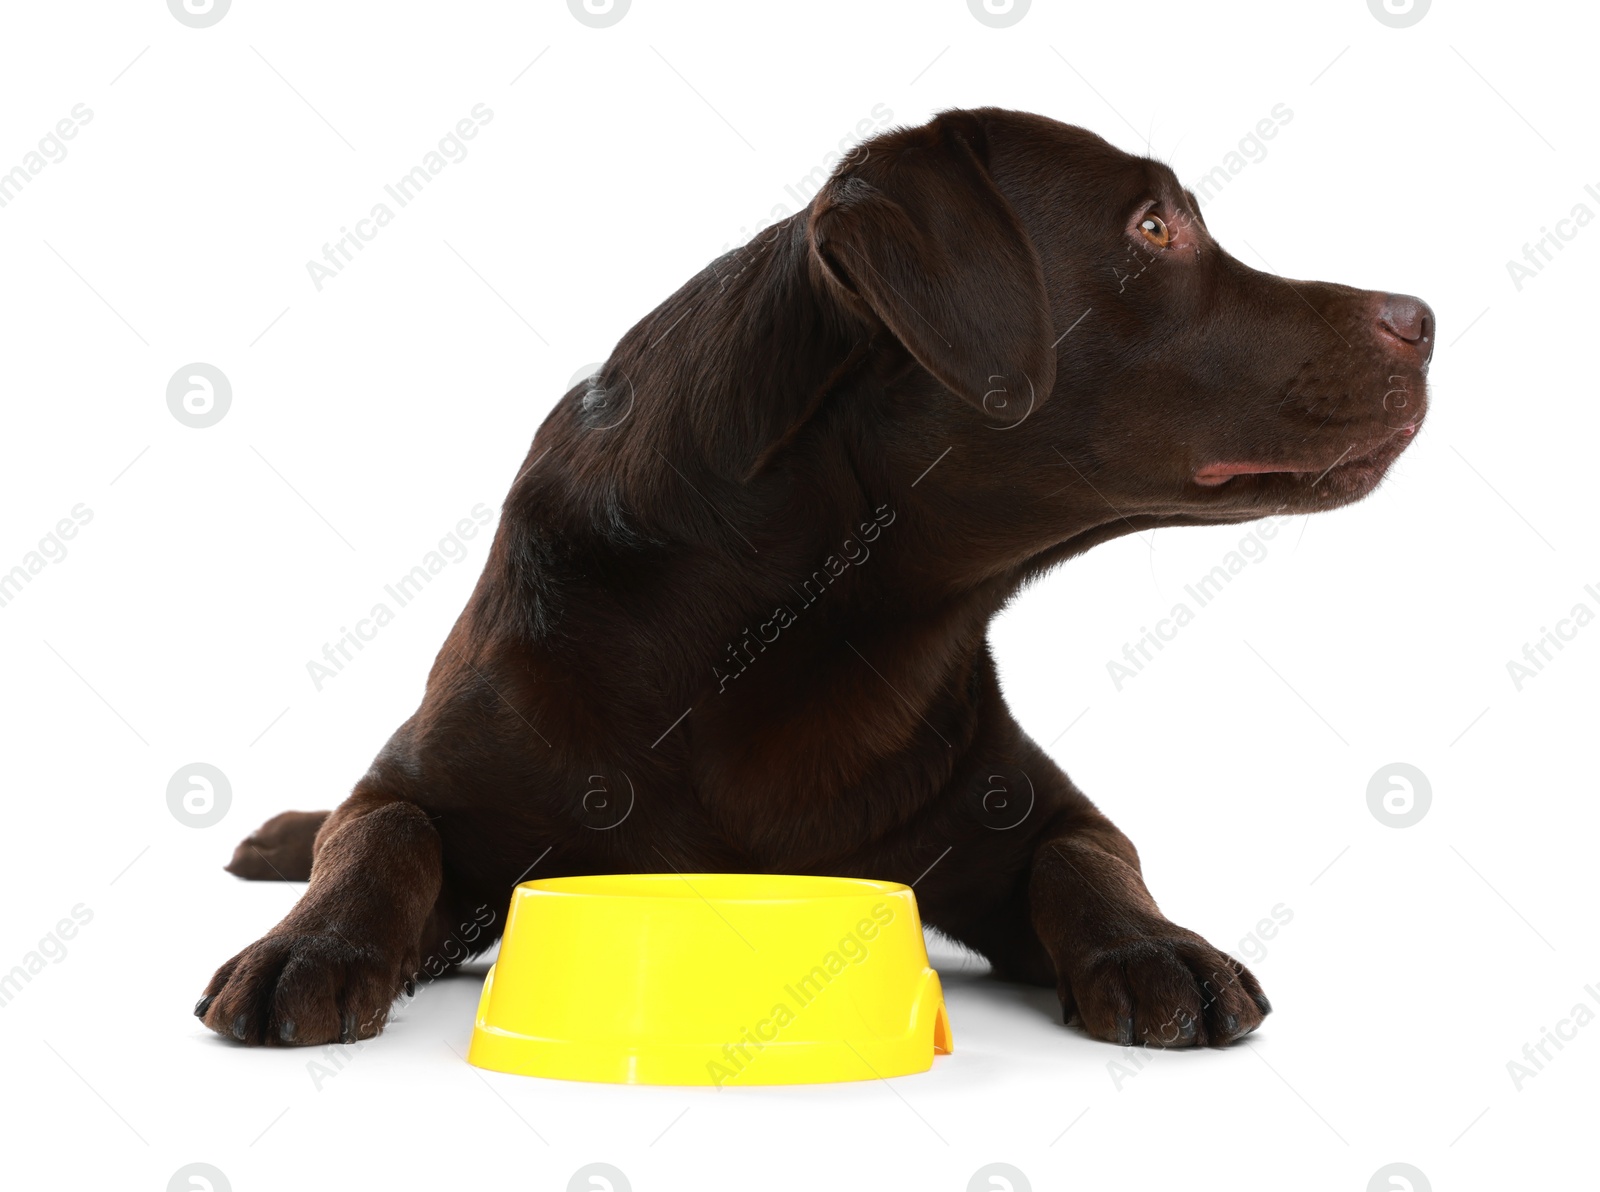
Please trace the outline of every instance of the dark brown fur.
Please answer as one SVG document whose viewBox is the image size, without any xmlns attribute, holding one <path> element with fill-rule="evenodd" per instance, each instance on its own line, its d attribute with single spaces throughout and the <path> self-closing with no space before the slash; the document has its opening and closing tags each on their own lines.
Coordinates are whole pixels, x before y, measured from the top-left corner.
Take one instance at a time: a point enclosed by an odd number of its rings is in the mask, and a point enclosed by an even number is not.
<svg viewBox="0 0 1600 1192">
<path fill-rule="evenodd" d="M 595 380 L 568 393 L 544 422 L 510 491 L 483 576 L 432 668 L 423 702 L 321 829 L 303 813 L 265 825 L 229 867 L 247 877 L 311 875 L 308 892 L 281 925 L 217 970 L 197 1010 L 209 1027 L 245 1042 L 313 1044 L 374 1035 L 406 985 L 490 943 L 514 883 L 527 876 L 676 870 L 815 873 L 914 881 L 925 921 L 989 958 L 1000 976 L 1056 987 L 1065 1013 L 1102 1040 L 1219 1046 L 1257 1027 L 1270 1007 L 1244 966 L 1162 915 L 1143 884 L 1137 851 L 1010 717 L 985 638 L 988 622 L 1028 579 L 1098 543 L 1133 531 L 1333 508 L 1366 495 L 1409 440 L 1423 416 L 1432 313 L 1418 300 L 1259 274 L 1221 251 L 1170 170 L 1043 117 L 984 108 L 878 136 L 844 162 L 810 207 L 710 265 L 626 334 Z M 1172 230 L 1165 248 L 1138 231 L 1148 208 Z M 1253 473 L 1206 481 L 1204 468 L 1243 461 Z"/>
</svg>

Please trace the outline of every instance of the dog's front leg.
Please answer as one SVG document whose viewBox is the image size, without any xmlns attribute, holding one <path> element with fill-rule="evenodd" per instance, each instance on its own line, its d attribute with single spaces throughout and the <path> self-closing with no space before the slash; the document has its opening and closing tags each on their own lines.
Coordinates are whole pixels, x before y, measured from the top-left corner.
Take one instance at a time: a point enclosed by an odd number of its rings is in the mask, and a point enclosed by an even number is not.
<svg viewBox="0 0 1600 1192">
<path fill-rule="evenodd" d="M 1198 935 L 1165 919 L 1143 883 L 1137 852 L 1127 837 L 1097 813 L 1054 827 L 1035 851 L 1028 893 L 1034 928 L 1054 963 L 1064 1019 L 1075 1019 L 1093 1036 L 1124 1045 L 1174 1046 L 1225 1045 L 1257 1028 L 1271 1007 L 1252 973 Z"/>
<path fill-rule="evenodd" d="M 381 1030 L 394 999 L 416 971 L 423 931 L 441 887 L 441 842 L 426 814 L 418 806 L 358 787 L 355 794 L 330 815 L 317 837 L 308 891 L 278 926 L 217 969 L 195 1011 L 213 1031 L 249 1044 L 321 1044 L 369 1038 Z"/>
</svg>

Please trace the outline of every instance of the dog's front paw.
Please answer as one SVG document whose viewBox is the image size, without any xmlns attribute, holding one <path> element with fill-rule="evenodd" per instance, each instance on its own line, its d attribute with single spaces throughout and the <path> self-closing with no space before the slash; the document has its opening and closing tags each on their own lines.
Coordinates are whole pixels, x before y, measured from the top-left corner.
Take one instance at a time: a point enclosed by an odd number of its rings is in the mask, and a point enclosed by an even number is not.
<svg viewBox="0 0 1600 1192">
<path fill-rule="evenodd" d="M 1103 946 L 1090 948 L 1075 957 L 1057 985 L 1066 1022 L 1075 1020 L 1094 1037 L 1126 1046 L 1138 1044 L 1163 1047 L 1223 1046 L 1255 1030 L 1272 1008 L 1250 971 L 1194 933 L 1165 922 Z"/>
<path fill-rule="evenodd" d="M 384 957 L 378 949 L 359 949 L 334 932 L 270 933 L 218 968 L 193 1012 L 214 1032 L 250 1045 L 315 1045 L 335 1042 L 348 1043 L 374 1036 L 382 1030 L 392 1004 L 406 982 L 405 964 Z"/>
</svg>

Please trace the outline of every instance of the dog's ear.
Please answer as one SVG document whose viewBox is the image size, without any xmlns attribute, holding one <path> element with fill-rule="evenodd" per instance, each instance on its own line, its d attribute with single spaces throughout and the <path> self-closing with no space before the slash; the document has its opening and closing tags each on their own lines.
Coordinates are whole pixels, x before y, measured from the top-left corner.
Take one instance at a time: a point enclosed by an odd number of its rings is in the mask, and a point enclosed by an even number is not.
<svg viewBox="0 0 1600 1192">
<path fill-rule="evenodd" d="M 944 119 L 927 128 L 880 138 L 846 161 L 816 197 L 808 227 L 811 256 L 847 304 L 876 319 L 941 383 L 1007 426 L 1020 422 L 1052 389 L 1056 365 L 1053 328 L 1041 262 L 1027 234 L 980 159 L 981 130 L 976 123 Z"/>
</svg>

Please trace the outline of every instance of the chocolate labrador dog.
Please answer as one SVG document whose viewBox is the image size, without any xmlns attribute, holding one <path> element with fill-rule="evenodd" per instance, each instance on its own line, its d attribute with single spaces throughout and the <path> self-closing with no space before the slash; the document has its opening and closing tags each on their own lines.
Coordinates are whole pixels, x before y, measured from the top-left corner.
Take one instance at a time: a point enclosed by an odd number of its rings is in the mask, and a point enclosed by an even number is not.
<svg viewBox="0 0 1600 1192">
<path fill-rule="evenodd" d="M 217 969 L 195 1011 L 212 1030 L 249 1044 L 321 1044 L 377 1034 L 397 996 L 497 938 L 512 886 L 529 875 L 735 871 L 857 876 L 913 882 L 925 921 L 989 959 L 999 977 L 1055 987 L 1067 1021 L 1116 1044 L 1223 1045 L 1255 1029 L 1271 1009 L 1255 978 L 1237 961 L 1163 915 L 1145 886 L 1136 849 L 1010 716 L 986 639 L 987 623 L 1030 577 L 1127 532 L 1332 509 L 1370 494 L 1421 425 L 1435 317 L 1418 298 L 1269 276 L 1238 262 L 1211 238 L 1197 203 L 1165 165 L 1121 152 L 1090 132 L 1027 113 L 981 108 L 877 136 L 844 160 L 807 208 L 708 266 L 626 333 L 598 374 L 565 395 L 542 425 L 511 488 L 482 578 L 433 665 L 422 702 L 335 812 L 280 815 L 242 844 L 230 869 L 244 877 L 310 879 L 306 894 L 279 925 Z"/>
</svg>

